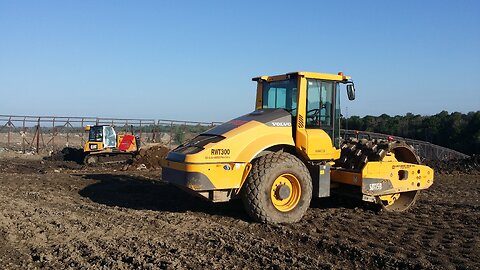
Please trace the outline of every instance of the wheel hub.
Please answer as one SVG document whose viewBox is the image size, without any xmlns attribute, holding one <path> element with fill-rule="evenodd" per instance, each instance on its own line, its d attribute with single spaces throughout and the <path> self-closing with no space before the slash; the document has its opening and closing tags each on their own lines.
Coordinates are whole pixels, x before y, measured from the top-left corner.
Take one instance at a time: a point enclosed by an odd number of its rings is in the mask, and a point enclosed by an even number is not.
<svg viewBox="0 0 480 270">
<path fill-rule="evenodd" d="M 271 188 L 271 201 L 276 209 L 282 212 L 287 212 L 295 208 L 300 200 L 301 194 L 301 187 L 300 182 L 296 176 L 290 173 L 286 173 L 277 177 L 274 181 Z"/>
<path fill-rule="evenodd" d="M 281 185 L 277 187 L 275 194 L 275 195 L 279 200 L 283 200 L 288 198 L 289 197 L 291 192 L 289 187 L 287 185 L 283 184 L 281 184 Z"/>
</svg>

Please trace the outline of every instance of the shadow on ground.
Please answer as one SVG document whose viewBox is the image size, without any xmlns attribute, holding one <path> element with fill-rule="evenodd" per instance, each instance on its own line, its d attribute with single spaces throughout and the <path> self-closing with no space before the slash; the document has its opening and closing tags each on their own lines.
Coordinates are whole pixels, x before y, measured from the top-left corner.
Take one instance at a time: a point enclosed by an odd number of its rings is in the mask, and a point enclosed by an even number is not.
<svg viewBox="0 0 480 270">
<path fill-rule="evenodd" d="M 110 174 L 107 173 L 103 174 L 94 174 L 80 175 L 85 179 L 90 179 L 99 181 L 79 191 L 80 196 L 91 199 L 94 202 L 110 206 L 115 206 L 133 209 L 174 212 L 201 212 L 212 215 L 230 216 L 237 219 L 250 220 L 243 208 L 241 200 L 235 200 L 225 203 L 212 203 L 190 194 L 174 186 L 159 181 L 155 181 L 139 176 Z"/>
<path fill-rule="evenodd" d="M 354 209 L 359 208 L 365 211 L 371 211 L 376 213 L 381 212 L 381 207 L 377 204 L 366 202 L 361 200 L 361 195 L 359 190 L 355 188 L 347 187 L 348 188 L 337 189 L 334 191 L 332 191 L 330 197 L 318 198 L 312 198 L 310 206 L 311 208 L 324 209 L 335 209 L 339 208 L 350 209 Z"/>
<path fill-rule="evenodd" d="M 82 196 L 88 198 L 97 203 L 112 206 L 141 210 L 147 210 L 173 212 L 202 212 L 211 215 L 225 216 L 246 221 L 252 221 L 244 210 L 242 202 L 239 199 L 224 203 L 215 203 L 209 202 L 186 192 L 177 187 L 158 181 L 151 180 L 147 178 L 138 176 L 105 173 L 103 174 L 94 174 L 80 175 L 85 179 L 90 179 L 99 181 L 86 187 L 78 192 Z M 336 196 L 325 198 L 313 198 L 310 207 L 320 209 L 325 209 L 344 208 L 351 209 L 360 207 L 366 210 L 378 211 L 378 209 L 362 202 L 348 197 Z"/>
</svg>

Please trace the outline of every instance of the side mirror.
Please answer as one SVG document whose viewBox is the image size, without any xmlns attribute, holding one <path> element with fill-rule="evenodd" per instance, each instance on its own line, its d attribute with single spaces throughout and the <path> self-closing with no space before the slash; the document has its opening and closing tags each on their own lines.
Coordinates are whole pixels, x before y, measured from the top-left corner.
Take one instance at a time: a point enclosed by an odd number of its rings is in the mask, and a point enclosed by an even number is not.
<svg viewBox="0 0 480 270">
<path fill-rule="evenodd" d="M 353 84 L 348 84 L 347 87 L 347 95 L 349 100 L 354 100 L 355 98 L 355 88 Z"/>
</svg>

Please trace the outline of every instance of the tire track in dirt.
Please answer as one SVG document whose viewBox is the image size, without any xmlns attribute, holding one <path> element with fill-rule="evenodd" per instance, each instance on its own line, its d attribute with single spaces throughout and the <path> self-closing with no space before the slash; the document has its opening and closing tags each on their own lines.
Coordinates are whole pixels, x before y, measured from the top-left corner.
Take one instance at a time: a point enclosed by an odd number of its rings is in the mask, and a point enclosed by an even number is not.
<svg viewBox="0 0 480 270">
<path fill-rule="evenodd" d="M 294 268 L 327 269 L 362 268 L 385 269 L 480 269 L 479 250 L 479 176 L 439 176 L 431 189 L 423 192 L 417 206 L 407 213 L 379 213 L 344 198 L 315 199 L 300 223 L 284 225 L 267 225 L 250 222 L 239 201 L 222 204 L 210 204 L 154 179 L 160 172 L 139 172 L 117 173 L 105 171 L 67 170 L 57 173 L 47 166 L 43 174 L 32 169 L 23 173 L 6 172 L 0 173 L 0 242 L 0 259 L 7 269 L 43 267 L 48 269 L 71 268 L 140 268 L 151 269 L 200 268 L 219 269 L 260 268 L 281 269 Z M 21 168 L 30 168 L 28 164 Z"/>
</svg>

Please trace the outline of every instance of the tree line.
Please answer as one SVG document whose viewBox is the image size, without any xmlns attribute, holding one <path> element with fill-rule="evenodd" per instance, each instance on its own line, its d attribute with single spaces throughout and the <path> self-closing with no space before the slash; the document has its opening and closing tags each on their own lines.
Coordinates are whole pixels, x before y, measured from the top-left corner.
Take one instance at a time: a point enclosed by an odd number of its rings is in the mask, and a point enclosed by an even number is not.
<svg viewBox="0 0 480 270">
<path fill-rule="evenodd" d="M 354 116 L 347 118 L 342 118 L 342 127 L 351 130 L 368 131 L 381 133 L 425 141 L 459 151 L 469 155 L 476 154 L 480 154 L 480 111 L 472 112 L 465 114 L 458 112 L 449 113 L 445 110 L 437 114 L 429 116 L 416 115 L 409 113 L 403 116 L 391 116 L 384 114 L 377 116 L 372 116 L 368 115 L 364 117 Z"/>
</svg>

